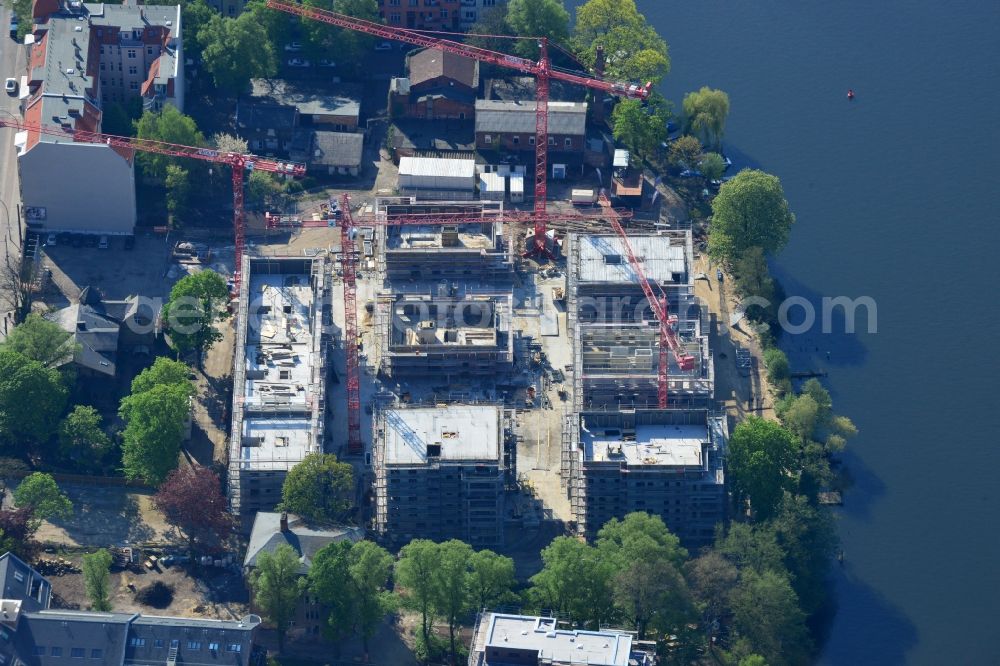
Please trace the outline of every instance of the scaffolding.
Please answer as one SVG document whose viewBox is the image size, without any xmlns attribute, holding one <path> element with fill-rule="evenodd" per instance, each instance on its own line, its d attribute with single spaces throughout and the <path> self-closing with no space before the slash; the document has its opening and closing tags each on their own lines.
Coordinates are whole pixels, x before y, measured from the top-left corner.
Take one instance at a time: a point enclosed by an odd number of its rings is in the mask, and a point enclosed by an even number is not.
<svg viewBox="0 0 1000 666">
<path fill-rule="evenodd" d="M 271 509 L 280 499 L 280 487 L 287 472 L 310 453 L 323 451 L 325 434 L 327 353 L 332 333 L 329 324 L 331 278 L 325 257 L 244 256 L 242 260 L 242 279 L 238 295 L 232 419 L 228 456 L 228 480 L 231 511 L 240 517 L 246 528 L 256 511 Z"/>
</svg>

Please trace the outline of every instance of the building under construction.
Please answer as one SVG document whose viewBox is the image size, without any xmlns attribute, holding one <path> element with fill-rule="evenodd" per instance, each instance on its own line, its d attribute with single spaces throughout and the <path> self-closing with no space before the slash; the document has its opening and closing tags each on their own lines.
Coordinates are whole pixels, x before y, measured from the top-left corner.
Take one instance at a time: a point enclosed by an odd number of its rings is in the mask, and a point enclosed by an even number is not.
<svg viewBox="0 0 1000 666">
<path fill-rule="evenodd" d="M 511 329 L 512 293 L 454 295 L 448 289 L 441 295 L 423 295 L 383 294 L 378 299 L 378 327 L 382 347 L 380 351 L 381 371 L 391 378 L 433 376 L 445 383 L 492 375 L 511 368 L 513 363 L 513 337 Z"/>
<path fill-rule="evenodd" d="M 567 323 L 574 350 L 574 410 L 658 408 L 659 325 L 639 282 L 639 276 L 630 262 L 623 241 L 616 235 L 569 234 L 568 238 L 567 295 Z M 651 287 L 666 300 L 672 327 L 685 354 L 694 358 L 692 369 L 680 369 L 673 354 L 668 355 L 668 399 L 671 407 L 708 408 L 713 398 L 714 378 L 708 343 L 707 310 L 701 307 L 694 295 L 692 274 L 692 239 L 690 231 L 630 236 L 630 244 Z"/>
<path fill-rule="evenodd" d="M 281 487 L 287 472 L 308 454 L 323 451 L 326 367 L 328 339 L 324 333 L 323 320 L 330 308 L 330 274 L 324 258 L 243 256 L 242 261 L 242 278 L 238 302 L 233 392 L 232 426 L 229 449 L 229 493 L 231 510 L 240 517 L 243 527 L 248 529 L 256 512 L 272 510 L 281 498 Z"/>
<path fill-rule="evenodd" d="M 598 411 L 567 415 L 564 429 L 561 469 L 579 532 L 589 539 L 595 538 L 600 528 L 611 518 L 621 519 L 630 512 L 641 511 L 660 516 L 668 528 L 689 548 L 707 544 L 712 541 L 716 524 L 723 522 L 727 513 L 723 466 L 727 435 L 726 415 L 714 416 L 706 410 L 648 410 Z"/>
<path fill-rule="evenodd" d="M 457 280 L 470 284 L 512 280 L 513 264 L 509 250 L 510 240 L 504 238 L 504 225 L 496 219 L 503 211 L 503 202 L 482 201 L 458 202 L 419 201 L 408 197 L 377 198 L 375 206 L 376 217 L 383 220 L 388 216 L 427 216 L 460 214 L 464 219 L 481 217 L 483 222 L 448 225 L 426 225 L 414 224 L 377 226 L 380 266 L 386 280 L 403 285 L 413 282 L 434 282 Z"/>
<path fill-rule="evenodd" d="M 502 408 L 485 405 L 442 405 L 433 407 L 385 408 L 377 411 L 374 418 L 375 527 L 378 534 L 396 543 L 405 543 L 414 538 L 425 538 L 440 541 L 457 538 L 477 547 L 501 545 L 503 541 L 504 495 L 506 476 L 505 451 L 510 442 Z"/>
</svg>

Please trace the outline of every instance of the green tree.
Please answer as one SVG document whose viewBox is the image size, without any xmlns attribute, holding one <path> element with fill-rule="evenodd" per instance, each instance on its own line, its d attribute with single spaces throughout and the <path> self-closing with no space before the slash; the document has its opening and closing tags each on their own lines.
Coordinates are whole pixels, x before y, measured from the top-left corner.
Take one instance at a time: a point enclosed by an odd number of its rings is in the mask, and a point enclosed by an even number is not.
<svg viewBox="0 0 1000 666">
<path fill-rule="evenodd" d="M 752 511 L 762 520 L 773 515 L 782 499 L 784 491 L 792 487 L 792 477 L 798 457 L 798 448 L 792 434 L 774 422 L 751 416 L 736 426 L 730 439 L 727 462 L 734 495 L 741 510 L 745 501 L 749 501 Z"/>
<path fill-rule="evenodd" d="M 102 548 L 91 554 L 84 555 L 82 559 L 82 569 L 85 588 L 86 593 L 91 602 L 92 611 L 106 612 L 112 609 L 110 598 L 110 567 L 112 563 L 112 556 L 107 550 Z"/>
<path fill-rule="evenodd" d="M 182 217 L 188 210 L 191 187 L 188 170 L 176 164 L 169 164 L 167 168 L 165 183 L 167 190 L 166 203 L 168 212 L 172 217 L 172 228 L 176 229 L 182 226 L 181 222 L 175 218 Z"/>
<path fill-rule="evenodd" d="M 244 13 L 236 18 L 224 18 L 216 14 L 200 29 L 197 36 L 202 48 L 202 61 L 205 69 L 212 77 L 218 87 L 232 95 L 242 94 L 248 87 L 252 78 L 267 78 L 277 73 L 278 59 L 274 48 L 269 40 L 264 26 L 256 22 L 253 13 Z"/>
<path fill-rule="evenodd" d="M 16 38 L 19 43 L 23 43 L 25 36 L 32 31 L 33 23 L 33 0 L 4 0 L 4 4 L 11 9 L 13 16 L 17 18 L 18 22 L 18 29 L 16 33 Z"/>
<path fill-rule="evenodd" d="M 293 40 L 293 28 L 298 26 L 298 22 L 291 20 L 288 14 L 281 11 L 268 8 L 264 0 L 251 0 L 245 4 L 244 13 L 252 14 L 254 22 L 264 27 L 274 53 L 279 55 L 283 53 L 284 45 Z"/>
<path fill-rule="evenodd" d="M 724 160 L 720 154 L 713 152 L 709 152 L 704 154 L 700 163 L 699 169 L 703 177 L 708 181 L 716 181 L 722 178 L 726 168 Z"/>
<path fill-rule="evenodd" d="M 453 539 L 440 544 L 438 548 L 437 566 L 434 573 L 435 603 L 437 614 L 448 622 L 450 652 L 454 664 L 457 652 L 455 631 L 464 615 L 469 611 L 470 597 L 469 564 L 473 551 L 469 545 L 461 541 Z"/>
<path fill-rule="evenodd" d="M 763 358 L 765 367 L 767 371 L 767 380 L 774 386 L 779 387 L 790 379 L 791 374 L 789 361 L 786 354 L 780 349 L 775 347 L 771 347 L 764 352 Z"/>
<path fill-rule="evenodd" d="M 740 659 L 738 666 L 768 666 L 767 662 L 761 655 L 753 654 L 744 657 Z"/>
<path fill-rule="evenodd" d="M 791 226 L 795 219 L 790 210 L 778 178 L 758 170 L 745 169 L 720 187 L 719 193 L 712 201 L 713 216 L 708 245 L 710 255 L 731 265 L 744 252 L 752 247 L 760 247 L 768 255 L 779 252 L 787 242 Z"/>
<path fill-rule="evenodd" d="M 507 7 L 501 4 L 480 11 L 477 22 L 473 24 L 464 40 L 467 43 L 477 47 L 502 53 L 510 47 L 510 40 L 502 38 L 506 36 L 514 36 L 513 31 L 507 20 Z M 489 65 L 485 63 L 480 63 L 481 70 Z"/>
<path fill-rule="evenodd" d="M 703 158 L 703 153 L 700 141 L 695 137 L 688 135 L 684 135 L 671 142 L 668 153 L 668 157 L 670 164 L 679 169 L 686 170 L 697 170 Z"/>
<path fill-rule="evenodd" d="M 0 348 L 0 435 L 9 441 L 28 440 L 38 443 L 45 443 L 57 428 L 60 416 L 65 409 L 68 393 L 59 372 L 10 349 Z"/>
<path fill-rule="evenodd" d="M 687 553 L 680 545 L 679 539 L 669 531 L 662 519 L 658 516 L 643 512 L 633 512 L 626 515 L 623 520 L 612 518 L 598 532 L 597 547 L 604 555 L 617 559 L 622 566 L 629 562 L 663 560 L 679 568 L 687 558 Z"/>
<path fill-rule="evenodd" d="M 718 536 L 714 551 L 733 563 L 739 570 L 750 569 L 758 573 L 774 571 L 787 576 L 787 571 L 784 566 L 784 553 L 778 544 L 774 531 L 765 525 L 732 522 L 726 534 Z"/>
<path fill-rule="evenodd" d="M 395 568 L 396 583 L 402 587 L 401 600 L 405 607 L 418 611 L 421 615 L 421 628 L 424 644 L 429 645 L 429 628 L 434 612 L 437 587 L 435 582 L 439 551 L 438 544 L 426 539 L 414 539 L 401 549 Z"/>
<path fill-rule="evenodd" d="M 769 570 L 760 574 L 747 570 L 741 576 L 741 581 L 733 597 L 734 624 L 741 637 L 745 638 L 754 652 L 764 657 L 769 665 L 778 666 L 808 663 L 811 641 L 805 623 L 805 615 L 799 607 L 796 595 L 786 577 Z"/>
<path fill-rule="evenodd" d="M 826 579 L 838 539 L 832 517 L 827 509 L 812 505 L 804 496 L 785 494 L 777 515 L 770 522 L 769 527 L 774 532 L 777 542 L 784 552 L 784 563 L 790 574 L 790 580 L 804 611 L 808 614 L 818 611 L 826 597 Z"/>
<path fill-rule="evenodd" d="M 776 285 L 769 273 L 766 257 L 762 248 L 758 247 L 751 247 L 738 257 L 731 267 L 733 275 L 735 291 L 744 299 L 763 299 L 767 304 L 756 304 L 751 301 L 746 308 L 747 316 L 753 320 L 771 322 L 777 319 Z"/>
<path fill-rule="evenodd" d="M 730 106 L 728 95 L 720 90 L 711 89 L 706 86 L 695 92 L 688 93 L 684 98 L 682 103 L 685 131 L 693 133 L 701 138 L 705 144 L 714 148 L 720 147 Z"/>
<path fill-rule="evenodd" d="M 490 550 L 481 550 L 473 553 L 470 559 L 471 576 L 470 580 L 471 594 L 473 600 L 479 610 L 495 607 L 500 604 L 510 600 L 515 596 L 512 590 L 516 582 L 514 561 L 508 557 L 502 556 Z"/>
<path fill-rule="evenodd" d="M 261 210 L 266 209 L 283 191 L 282 185 L 273 174 L 265 171 L 253 170 L 247 181 L 246 202 L 247 206 Z"/>
<path fill-rule="evenodd" d="M 66 495 L 62 493 L 53 477 L 47 473 L 35 472 L 23 479 L 13 493 L 14 500 L 17 506 L 28 508 L 34 520 L 48 520 L 54 518 L 67 519 L 73 515 L 73 505 Z"/>
<path fill-rule="evenodd" d="M 38 362 L 47 368 L 57 368 L 72 360 L 77 347 L 72 340 L 72 334 L 64 330 L 57 324 L 36 313 L 30 313 L 22 323 L 13 328 L 2 344 L 2 348 L 19 353 L 27 358 Z"/>
<path fill-rule="evenodd" d="M 614 108 L 611 119 L 614 137 L 637 156 L 648 158 L 657 153 L 661 145 L 668 138 L 667 125 L 670 115 L 670 104 L 659 93 L 653 93 L 649 101 L 645 105 L 638 100 L 627 99 L 619 101 Z"/>
<path fill-rule="evenodd" d="M 103 133 L 125 136 L 133 136 L 136 129 L 134 124 L 143 114 L 142 97 L 136 96 L 130 98 L 123 103 L 111 102 L 102 105 L 101 129 Z M 189 57 L 188 45 L 185 41 L 184 47 L 185 55 Z M 187 23 L 185 22 L 183 30 L 187 32 Z"/>
<path fill-rule="evenodd" d="M 606 75 L 609 79 L 658 82 L 669 72 L 670 62 L 667 52 L 667 45 L 637 8 L 634 0 L 589 0 L 577 9 L 573 40 L 575 51 L 588 68 L 595 65 L 597 46 L 603 46 L 607 57 Z"/>
<path fill-rule="evenodd" d="M 737 567 L 716 550 L 707 550 L 701 555 L 685 564 L 685 573 L 693 598 L 701 610 L 710 641 L 715 628 L 728 613 L 731 606 L 731 599 L 738 580 L 738 572 Z"/>
<path fill-rule="evenodd" d="M 131 381 L 131 394 L 142 393 L 160 385 L 180 386 L 187 395 L 193 396 L 196 392 L 189 378 L 190 371 L 184 363 L 165 357 L 157 357 L 152 365 L 141 372 Z"/>
<path fill-rule="evenodd" d="M 130 479 L 141 479 L 158 486 L 178 464 L 178 457 L 189 413 L 189 393 L 183 385 L 160 384 L 144 392 L 125 397 L 121 402 L 119 413 L 126 423 L 123 433 L 123 466 L 126 477 Z"/>
<path fill-rule="evenodd" d="M 339 69 L 360 73 L 366 65 L 375 39 L 363 33 L 347 29 L 339 28 L 317 21 L 303 20 L 301 24 L 306 56 L 316 59 L 334 59 Z M 338 13 L 373 22 L 381 22 L 377 0 L 315 0 L 305 0 L 304 5 Z"/>
<path fill-rule="evenodd" d="M 599 553 L 597 549 L 574 538 L 562 536 L 555 538 L 542 552 L 543 569 L 530 578 L 532 586 L 528 594 L 537 608 L 549 608 L 579 624 L 598 626 L 612 615 L 613 609 L 612 587 L 615 564 L 612 559 Z"/>
<path fill-rule="evenodd" d="M 351 506 L 354 489 L 353 469 L 350 464 L 339 462 L 334 454 L 313 453 L 308 455 L 288 472 L 282 487 L 282 498 L 281 509 L 294 513 L 307 519 L 325 522 L 336 522 L 344 520 Z"/>
<path fill-rule="evenodd" d="M 561 0 L 509 0 L 507 12 L 507 22 L 515 34 L 522 37 L 547 37 L 551 42 L 566 43 L 569 35 L 569 15 Z M 515 42 L 514 50 L 519 55 L 526 58 L 537 58 L 539 52 L 537 40 L 530 39 Z"/>
<path fill-rule="evenodd" d="M 689 615 L 692 607 L 689 591 L 683 577 L 675 566 L 666 558 L 656 558 L 650 561 L 634 560 L 629 562 L 614 577 L 613 595 L 616 606 L 636 631 L 639 639 L 644 640 L 649 627 L 654 626 L 665 632 L 680 626 Z"/>
<path fill-rule="evenodd" d="M 296 606 L 307 585 L 306 577 L 300 575 L 300 565 L 299 556 L 293 548 L 286 544 L 281 544 L 271 553 L 263 552 L 258 555 L 256 565 L 250 574 L 249 579 L 255 604 L 274 627 L 278 634 L 279 652 L 283 652 L 285 636 L 290 623 L 294 618 Z"/>
<path fill-rule="evenodd" d="M 323 629 L 324 637 L 333 643 L 339 657 L 340 643 L 353 633 L 357 617 L 355 596 L 351 592 L 352 581 L 350 568 L 352 563 L 351 554 L 353 544 L 348 541 L 338 541 L 325 546 L 314 555 L 308 574 L 308 585 L 311 592 L 316 595 L 327 611 L 327 617 Z"/>
<path fill-rule="evenodd" d="M 192 118 L 183 114 L 172 105 L 164 105 L 161 111 L 146 110 L 135 124 L 136 138 L 191 146 L 206 146 L 207 142 Z M 136 159 L 147 176 L 162 181 L 166 179 L 168 174 L 167 166 L 171 164 L 181 164 L 176 157 L 140 151 L 136 155 Z M 191 171 L 192 165 L 184 162 L 183 166 Z"/>
<path fill-rule="evenodd" d="M 232 315 L 226 309 L 229 299 L 229 290 L 224 279 L 212 270 L 203 270 L 196 273 L 187 275 L 179 280 L 172 288 L 169 299 L 163 307 L 162 316 L 167 325 L 172 345 L 180 352 L 184 353 L 193 351 L 197 353 L 197 365 L 201 367 L 203 353 L 209 349 L 222 338 L 222 334 L 214 325 Z"/>
<path fill-rule="evenodd" d="M 112 441 L 103 430 L 101 415 L 91 406 L 77 405 L 60 423 L 58 432 L 60 453 L 63 457 L 90 468 L 97 468 L 112 448 Z"/>
<path fill-rule="evenodd" d="M 819 411 L 819 406 L 814 398 L 807 394 L 801 394 L 791 399 L 781 418 L 783 425 L 796 435 L 803 444 L 810 440 L 818 425 Z"/>
<path fill-rule="evenodd" d="M 356 624 L 361 635 L 366 659 L 369 651 L 369 641 L 386 615 L 395 609 L 395 597 L 387 588 L 393 569 L 394 559 L 385 549 L 370 541 L 361 541 L 354 544 L 350 551 L 351 562 L 348 568 L 351 591 L 354 601 Z"/>
</svg>

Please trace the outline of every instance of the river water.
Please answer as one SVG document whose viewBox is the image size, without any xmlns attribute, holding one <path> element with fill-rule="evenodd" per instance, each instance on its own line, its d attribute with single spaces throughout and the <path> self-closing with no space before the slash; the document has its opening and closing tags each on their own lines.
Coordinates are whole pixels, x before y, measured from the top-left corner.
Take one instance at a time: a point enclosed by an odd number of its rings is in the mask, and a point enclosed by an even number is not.
<svg viewBox="0 0 1000 666">
<path fill-rule="evenodd" d="M 995 0 L 840 0 L 831 3 L 782 0 L 702 0 L 686 3 L 638 0 L 638 5 L 670 45 L 673 69 L 661 90 L 678 105 L 683 93 L 707 85 L 728 91 L 732 106 L 724 147 L 737 166 L 752 165 L 780 176 L 797 220 L 790 243 L 774 266 L 789 294 L 818 302 L 824 296 L 872 297 L 877 305 L 877 332 L 869 334 L 862 316 L 855 335 L 846 335 L 844 317 L 833 317 L 831 334 L 823 334 L 820 319 L 807 334 L 787 336 L 784 343 L 796 368 L 826 369 L 837 412 L 851 416 L 861 431 L 844 460 L 856 481 L 837 517 L 846 561 L 833 572 L 836 609 L 820 657 L 822 664 L 1000 664 L 996 625 L 1000 612 L 1000 543 L 997 484 L 1000 459 L 995 417 L 999 412 L 1000 314 L 994 290 L 999 286 L 1000 193 L 996 165 L 1000 153 L 1000 3 Z M 845 98 L 850 87 L 858 94 L 853 104 Z"/>
</svg>

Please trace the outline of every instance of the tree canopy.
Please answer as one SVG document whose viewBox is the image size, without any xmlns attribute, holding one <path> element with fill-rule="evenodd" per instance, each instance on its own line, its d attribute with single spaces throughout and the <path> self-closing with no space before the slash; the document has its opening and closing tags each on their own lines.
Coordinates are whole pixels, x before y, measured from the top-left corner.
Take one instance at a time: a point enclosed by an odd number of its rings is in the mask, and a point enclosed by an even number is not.
<svg viewBox="0 0 1000 666">
<path fill-rule="evenodd" d="M 566 43 L 569 35 L 569 15 L 561 0 L 508 0 L 506 20 L 515 35 L 526 37 L 547 37 L 551 42 Z M 520 40 L 515 42 L 514 49 L 518 55 L 528 58 L 537 58 L 539 49 L 536 40 Z"/>
<path fill-rule="evenodd" d="M 92 469 L 99 468 L 114 444 L 103 429 L 101 415 L 91 406 L 77 405 L 60 423 L 58 432 L 60 453 L 63 458 Z"/>
<path fill-rule="evenodd" d="M 589 0 L 577 9 L 574 29 L 573 44 L 578 55 L 589 68 L 595 65 L 597 46 L 603 46 L 606 57 L 606 78 L 618 80 L 658 83 L 669 71 L 670 65 L 666 43 L 638 10 L 634 0 Z"/>
<path fill-rule="evenodd" d="M 37 520 L 48 520 L 53 518 L 66 519 L 72 516 L 73 506 L 70 500 L 60 490 L 52 475 L 40 472 L 35 472 L 23 479 L 14 492 L 13 496 L 17 506 L 29 509 L 33 518 Z"/>
<path fill-rule="evenodd" d="M 60 417 L 66 406 L 68 391 L 59 372 L 10 349 L 0 346 L 0 436 L 9 441 L 28 440 L 37 443 L 45 443 L 57 429 Z"/>
<path fill-rule="evenodd" d="M 127 422 L 123 434 L 123 466 L 126 477 L 130 479 L 141 479 L 158 486 L 178 464 L 178 457 L 189 413 L 189 392 L 185 386 L 174 384 L 160 384 L 140 393 L 134 393 L 122 399 L 119 414 Z"/>
<path fill-rule="evenodd" d="M 203 270 L 183 277 L 173 286 L 168 300 L 163 307 L 163 319 L 166 323 L 171 342 L 179 352 L 197 352 L 199 367 L 201 362 L 201 354 L 222 338 L 222 333 L 216 329 L 215 324 L 231 316 L 226 308 L 229 298 L 229 290 L 224 279 L 212 270 Z"/>
<path fill-rule="evenodd" d="M 739 500 L 749 500 L 751 508 L 759 518 L 768 518 L 774 514 L 783 497 L 784 491 L 793 488 L 792 475 L 797 468 L 798 447 L 792 434 L 777 423 L 753 416 L 736 425 L 729 442 L 728 469 L 735 497 Z"/>
<path fill-rule="evenodd" d="M 307 519 L 323 522 L 336 522 L 344 520 L 352 504 L 354 489 L 353 469 L 350 464 L 339 462 L 334 454 L 313 453 L 308 455 L 288 472 L 282 487 L 282 499 L 281 508 Z"/>
<path fill-rule="evenodd" d="M 112 605 L 110 599 L 110 567 L 113 561 L 110 553 L 105 549 L 100 549 L 94 553 L 85 555 L 82 559 L 82 568 L 84 584 L 86 593 L 91 602 L 91 607 L 93 611 L 106 612 L 112 610 Z"/>
<path fill-rule="evenodd" d="M 611 119 L 614 137 L 637 156 L 649 158 L 660 150 L 660 146 L 668 138 L 667 123 L 671 114 L 670 103 L 655 91 L 646 104 L 638 100 L 626 99 L 619 101 L 612 112 Z"/>
<path fill-rule="evenodd" d="M 706 86 L 695 92 L 691 92 L 684 96 L 682 105 L 685 131 L 690 132 L 700 137 L 706 145 L 716 148 L 720 147 L 730 106 L 728 95 L 723 91 L 710 88 Z"/>
<path fill-rule="evenodd" d="M 759 247 L 768 255 L 779 252 L 787 242 L 791 227 L 795 219 L 790 210 L 778 178 L 758 170 L 745 169 L 721 186 L 718 194 L 712 201 L 713 215 L 708 244 L 709 251 L 713 258 L 732 264 L 745 252 L 752 247 Z"/>
<path fill-rule="evenodd" d="M 222 485 L 218 475 L 207 467 L 195 466 L 175 469 L 170 473 L 153 498 L 154 505 L 163 513 L 167 522 L 183 531 L 187 535 L 189 550 L 193 551 L 197 542 L 215 546 L 228 536 L 233 526 L 232 517 L 227 510 L 227 501 L 222 492 Z"/>
<path fill-rule="evenodd" d="M 137 138 L 191 146 L 206 146 L 207 142 L 192 118 L 183 114 L 172 105 L 164 105 L 161 111 L 146 110 L 135 124 Z M 179 163 L 179 158 L 141 151 L 136 154 L 137 161 L 148 176 L 164 181 L 168 175 L 167 166 L 173 164 L 190 169 L 192 165 Z"/>
<path fill-rule="evenodd" d="M 184 363 L 165 357 L 157 357 L 152 366 L 145 369 L 133 378 L 131 385 L 131 393 L 135 394 L 145 392 L 159 385 L 168 385 L 181 387 L 186 394 L 193 396 L 195 392 L 194 387 L 189 378 L 190 370 Z"/>
<path fill-rule="evenodd" d="M 279 642 L 279 652 L 283 651 L 285 636 L 290 623 L 294 619 L 296 606 L 307 585 L 307 579 L 299 574 L 300 565 L 299 556 L 292 547 L 286 544 L 281 544 L 272 552 L 261 552 L 257 557 L 255 566 L 251 572 L 249 578 L 255 604 L 276 629 Z"/>
<path fill-rule="evenodd" d="M 77 346 L 72 342 L 72 334 L 64 330 L 57 324 L 36 313 L 30 313 L 22 323 L 14 327 L 3 342 L 1 348 L 20 353 L 27 358 L 38 362 L 46 368 L 57 368 L 66 363 L 72 361 Z"/>
<path fill-rule="evenodd" d="M 218 87 L 232 95 L 242 94 L 248 87 L 252 78 L 266 78 L 277 74 L 278 57 L 263 24 L 258 23 L 253 12 L 245 12 L 234 18 L 226 18 L 216 14 L 198 30 L 197 38 L 202 50 L 202 61 L 205 69 L 212 77 Z"/>
<path fill-rule="evenodd" d="M 786 577 L 773 571 L 757 572 L 748 569 L 741 574 L 741 579 L 733 598 L 734 623 L 738 631 L 769 664 L 776 666 L 802 664 L 808 663 L 811 641 L 805 623 L 805 615 L 798 605 L 798 599 Z"/>
</svg>

